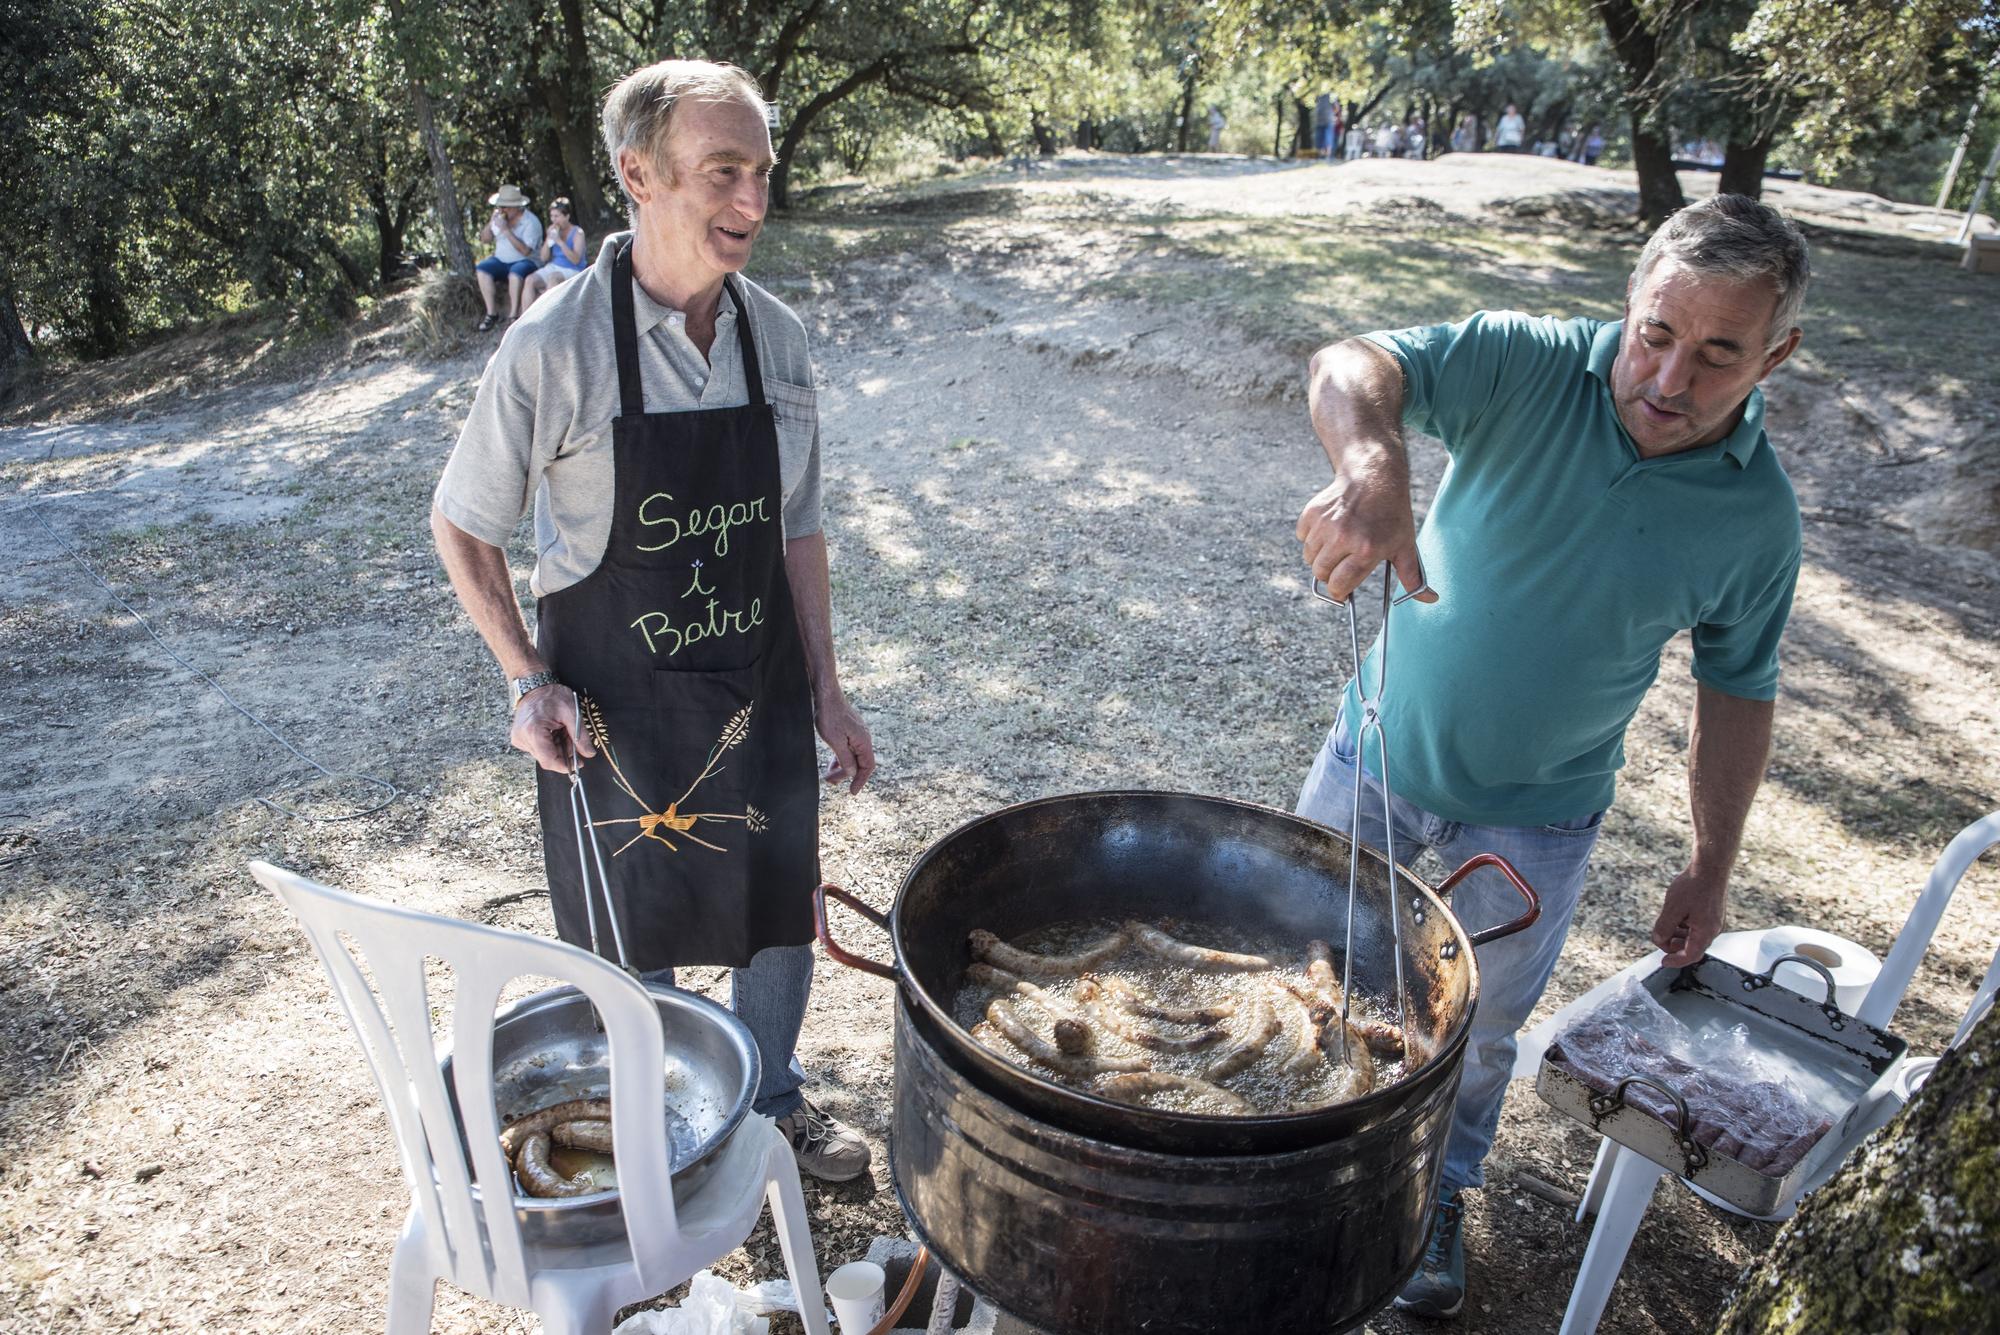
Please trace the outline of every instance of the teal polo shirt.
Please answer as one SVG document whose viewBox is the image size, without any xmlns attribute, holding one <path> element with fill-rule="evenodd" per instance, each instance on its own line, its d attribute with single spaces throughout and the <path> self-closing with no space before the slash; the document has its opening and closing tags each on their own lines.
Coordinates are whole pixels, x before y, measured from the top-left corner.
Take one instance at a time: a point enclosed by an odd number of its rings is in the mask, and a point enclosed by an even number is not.
<svg viewBox="0 0 2000 1335">
<path fill-rule="evenodd" d="M 1662 648 L 1678 631 L 1691 631 L 1694 678 L 1729 695 L 1764 701 L 1776 696 L 1779 645 L 1801 562 L 1801 522 L 1793 489 L 1764 432 L 1762 392 L 1752 391 L 1736 429 L 1717 444 L 1643 460 L 1617 418 L 1609 383 L 1623 324 L 1483 311 L 1464 322 L 1366 335 L 1397 358 L 1405 373 L 1403 423 L 1443 442 L 1451 458 L 1417 543 L 1438 604 L 1404 603 L 1391 612 L 1389 674 L 1382 704 L 1394 793 L 1449 820 L 1520 827 L 1575 820 L 1611 805 L 1627 727 L 1658 672 Z M 1345 696 L 1350 723 L 1359 726 L 1355 684 Z M 1367 680 L 1376 681 L 1380 639 L 1368 655 Z M 1379 776 L 1380 749 L 1370 745 L 1363 762 Z"/>
</svg>

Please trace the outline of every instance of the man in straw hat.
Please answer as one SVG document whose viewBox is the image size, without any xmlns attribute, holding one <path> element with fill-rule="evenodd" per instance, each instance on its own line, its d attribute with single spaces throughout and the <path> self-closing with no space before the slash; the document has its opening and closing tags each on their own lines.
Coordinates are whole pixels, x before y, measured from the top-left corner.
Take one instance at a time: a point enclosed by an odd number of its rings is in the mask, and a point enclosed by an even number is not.
<svg viewBox="0 0 2000 1335">
<path fill-rule="evenodd" d="M 509 307 L 506 320 L 518 319 L 524 282 L 538 267 L 536 256 L 542 240 L 544 224 L 527 208 L 528 198 L 516 185 L 504 185 L 488 199 L 495 210 L 481 236 L 494 242 L 494 254 L 476 264 L 476 273 L 486 313 L 476 328 L 483 333 L 501 321 L 495 309 L 495 283 L 504 276 L 509 282 Z"/>
<path fill-rule="evenodd" d="M 760 90 L 740 68 L 672 60 L 631 73 L 606 97 L 604 140 L 632 210 L 632 230 L 607 237 L 593 266 L 532 305 L 494 354 L 436 494 L 432 528 L 455 590 L 512 685 L 512 743 L 535 760 L 554 921 L 564 940 L 611 951 L 613 925 L 634 968 L 667 979 L 676 965 L 731 966 L 733 1008 L 754 1037 L 763 1060 L 754 1109 L 777 1120 L 808 1173 L 838 1182 L 867 1171 L 868 1144 L 804 1098 L 794 1050 L 812 978 L 812 894 L 819 880 L 815 731 L 833 755 L 823 778 L 857 793 L 875 768 L 870 732 L 841 689 L 833 648 L 826 544 L 821 531 L 818 417 L 805 331 L 796 314 L 741 273 L 764 223 L 773 155 Z M 537 629 L 524 626 L 504 550 L 530 498 L 535 503 Z M 572 782 L 582 784 L 594 827 L 580 832 L 569 801 Z"/>
</svg>

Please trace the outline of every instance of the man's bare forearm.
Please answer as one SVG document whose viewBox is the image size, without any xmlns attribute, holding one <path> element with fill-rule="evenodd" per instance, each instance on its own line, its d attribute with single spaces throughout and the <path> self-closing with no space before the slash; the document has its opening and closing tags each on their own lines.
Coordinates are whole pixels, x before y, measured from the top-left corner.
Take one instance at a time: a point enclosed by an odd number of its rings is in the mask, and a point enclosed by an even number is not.
<svg viewBox="0 0 2000 1335">
<path fill-rule="evenodd" d="M 816 704 L 841 695 L 831 629 L 830 582 L 827 549 L 822 532 L 786 541 L 785 562 L 798 627 L 805 654 L 807 670 Z"/>
<path fill-rule="evenodd" d="M 1393 356 L 1365 339 L 1354 338 L 1320 349 L 1311 360 L 1309 370 L 1309 408 L 1314 429 L 1337 475 L 1351 475 L 1358 471 L 1386 472 L 1408 487 L 1408 469 L 1401 428 L 1403 390 L 1402 371 Z"/>
<path fill-rule="evenodd" d="M 508 678 L 518 678 L 543 670 L 546 666 L 535 647 L 522 615 L 504 550 L 470 535 L 434 508 L 430 521 L 438 551 L 458 599 Z"/>
<path fill-rule="evenodd" d="M 1410 497 L 1410 481 L 1400 422 L 1403 394 L 1402 370 L 1394 357 L 1365 339 L 1351 339 L 1319 350 L 1310 361 L 1309 404 L 1313 427 L 1334 470 L 1333 480 L 1308 502 L 1296 526 L 1304 561 L 1334 600 L 1345 599 L 1386 560 L 1404 587 L 1428 603 L 1439 596 L 1425 588 Z"/>
<path fill-rule="evenodd" d="M 1737 858 L 1748 814 L 1768 763 L 1775 704 L 1732 696 L 1705 685 L 1699 685 L 1691 726 L 1688 772 L 1694 843 L 1689 868 L 1718 882 L 1726 882 Z"/>
</svg>

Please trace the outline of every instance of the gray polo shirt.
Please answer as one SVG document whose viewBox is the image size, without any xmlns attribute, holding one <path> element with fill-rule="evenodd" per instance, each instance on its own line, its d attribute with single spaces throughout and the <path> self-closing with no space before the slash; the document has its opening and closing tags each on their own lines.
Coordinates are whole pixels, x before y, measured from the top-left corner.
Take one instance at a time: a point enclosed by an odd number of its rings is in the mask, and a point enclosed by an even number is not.
<svg viewBox="0 0 2000 1335">
<path fill-rule="evenodd" d="M 484 371 L 476 398 L 434 495 L 436 509 L 461 529 L 484 542 L 504 548 L 533 501 L 537 558 L 530 584 L 537 597 L 564 589 L 592 573 L 602 558 L 611 527 L 614 476 L 611 423 L 620 407 L 610 296 L 613 249 L 628 233 L 607 237 L 593 266 L 541 298 L 510 328 Z M 785 538 L 809 537 L 820 529 L 820 461 L 816 397 L 805 329 L 795 313 L 760 286 L 737 275 L 750 315 L 767 397 L 777 418 Z M 641 381 L 648 413 L 740 406 L 749 402 L 732 299 L 722 295 L 710 362 L 686 335 L 683 314 L 659 304 L 633 283 Z"/>
</svg>

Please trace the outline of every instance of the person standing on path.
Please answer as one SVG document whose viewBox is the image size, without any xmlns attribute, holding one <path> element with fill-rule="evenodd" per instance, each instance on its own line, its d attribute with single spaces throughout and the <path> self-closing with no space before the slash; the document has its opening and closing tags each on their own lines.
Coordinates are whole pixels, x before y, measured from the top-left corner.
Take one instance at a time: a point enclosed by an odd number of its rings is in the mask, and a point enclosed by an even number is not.
<svg viewBox="0 0 2000 1335">
<path fill-rule="evenodd" d="M 732 1006 L 756 1040 L 763 1064 L 754 1110 L 777 1119 L 806 1171 L 832 1182 L 861 1176 L 870 1162 L 866 1141 L 805 1099 L 794 1051 L 812 979 L 812 893 L 819 879 L 815 730 L 833 754 L 825 779 L 858 792 L 876 766 L 869 731 L 840 686 L 833 647 L 826 545 L 821 530 L 818 420 L 805 329 L 790 309 L 741 274 L 764 223 L 773 155 L 758 86 L 735 66 L 670 60 L 631 73 L 606 97 L 604 141 L 632 210 L 633 230 L 607 237 L 592 268 L 539 300 L 496 351 L 435 495 L 432 529 L 455 591 L 513 686 L 512 744 L 536 759 L 545 861 L 557 931 L 566 942 L 594 944 L 569 796 L 573 776 L 584 786 L 630 963 L 669 983 L 676 965 L 732 966 Z M 504 549 L 531 498 L 535 509 L 537 625 L 531 636 L 520 614 Z"/>
<path fill-rule="evenodd" d="M 1347 598 L 1385 560 L 1407 590 L 1425 590 L 1390 612 L 1397 653 L 1380 709 L 1393 769 L 1392 824 L 1399 861 L 1431 847 L 1450 866 L 1484 851 L 1504 855 L 1541 894 L 1541 917 L 1530 929 L 1480 949 L 1481 991 L 1444 1155 L 1429 1248 L 1397 1306 L 1433 1318 L 1457 1314 L 1465 1298 L 1461 1192 L 1480 1186 L 1514 1060 L 1516 1037 L 1555 968 L 1624 756 L 1623 739 L 1673 635 L 1690 630 L 1696 693 L 1687 758 L 1693 835 L 1687 867 L 1668 886 L 1650 936 L 1671 968 L 1697 961 L 1723 926 L 1726 890 L 1771 738 L 1781 641 L 1802 555 L 1800 509 L 1765 429 L 1760 383 L 1795 350 L 1810 268 L 1805 240 L 1776 210 L 1743 196 L 1719 195 L 1675 213 L 1648 242 L 1630 277 L 1620 323 L 1480 311 L 1463 322 L 1355 337 L 1314 354 L 1308 391 L 1313 424 L 1336 473 L 1298 520 L 1305 561 L 1335 599 Z M 1360 706 L 1353 681 L 1298 797 L 1298 813 L 1345 831 L 1359 782 L 1362 842 L 1384 846 L 1381 744 L 1359 755 Z M 1413 518 L 1402 428 L 1437 436 L 1452 458 L 1420 534 Z M 1520 910 L 1512 889 L 1481 871 L 1455 892 L 1453 909 L 1469 932 L 1501 923 Z M 1380 640 L 1362 673 L 1379 672 Z"/>
<path fill-rule="evenodd" d="M 1494 140 L 1495 151 L 1509 153 L 1519 153 L 1523 151 L 1525 132 L 1525 122 L 1515 104 L 1509 103 L 1497 124 Z"/>
</svg>

